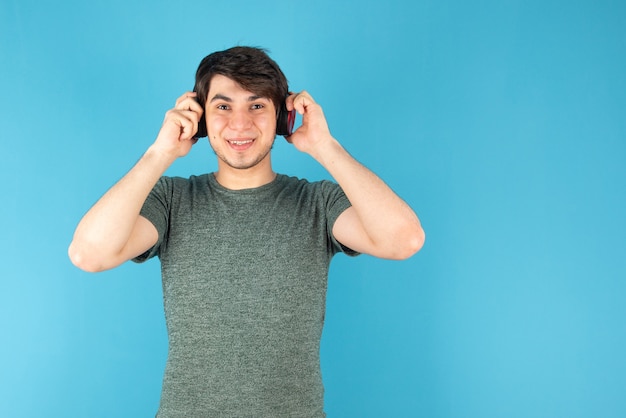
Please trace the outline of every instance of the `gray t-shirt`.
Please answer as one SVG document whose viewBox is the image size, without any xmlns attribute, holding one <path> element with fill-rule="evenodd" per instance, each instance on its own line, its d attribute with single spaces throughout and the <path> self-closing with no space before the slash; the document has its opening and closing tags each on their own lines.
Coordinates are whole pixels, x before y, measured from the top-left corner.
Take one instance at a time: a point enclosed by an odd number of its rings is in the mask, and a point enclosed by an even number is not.
<svg viewBox="0 0 626 418">
<path fill-rule="evenodd" d="M 271 183 L 254 189 L 230 190 L 221 186 L 212 174 L 185 178 L 162 177 L 144 204 L 141 214 L 154 224 L 159 234 L 158 244 L 134 261 L 141 262 L 158 254 L 161 261 L 164 307 L 169 340 L 168 358 L 165 370 L 158 417 L 323 417 L 323 388 L 320 369 L 319 348 L 324 319 L 328 270 L 331 257 L 341 250 L 351 255 L 357 254 L 335 241 L 331 232 L 336 218 L 351 205 L 340 187 L 329 181 L 313 182 L 280 175 Z"/>
</svg>

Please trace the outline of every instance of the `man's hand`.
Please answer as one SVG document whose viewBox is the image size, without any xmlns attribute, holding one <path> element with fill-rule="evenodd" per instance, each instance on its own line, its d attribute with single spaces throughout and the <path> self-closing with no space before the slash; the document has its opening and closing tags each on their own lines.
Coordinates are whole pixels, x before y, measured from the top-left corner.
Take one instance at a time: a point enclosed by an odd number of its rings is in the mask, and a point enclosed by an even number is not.
<svg viewBox="0 0 626 418">
<path fill-rule="evenodd" d="M 295 109 L 302 117 L 302 124 L 291 136 L 287 137 L 287 141 L 295 146 L 299 151 L 307 153 L 315 157 L 317 153 L 321 152 L 321 148 L 333 140 L 331 135 L 321 106 L 315 102 L 311 95 L 305 91 L 290 95 L 286 100 L 286 106 L 288 110 Z"/>
<path fill-rule="evenodd" d="M 198 130 L 198 124 L 204 111 L 197 101 L 195 92 L 187 92 L 176 100 L 175 107 L 166 112 L 163 124 L 155 142 L 153 145 L 154 150 L 176 158 L 182 157 L 188 154 L 191 148 L 198 140 L 195 136 Z"/>
</svg>

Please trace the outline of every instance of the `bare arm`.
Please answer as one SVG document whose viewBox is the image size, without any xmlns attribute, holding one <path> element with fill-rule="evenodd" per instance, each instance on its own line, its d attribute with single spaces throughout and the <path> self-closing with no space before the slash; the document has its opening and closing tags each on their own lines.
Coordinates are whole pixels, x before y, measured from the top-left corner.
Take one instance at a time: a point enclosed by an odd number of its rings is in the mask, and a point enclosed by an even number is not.
<svg viewBox="0 0 626 418">
<path fill-rule="evenodd" d="M 71 261 L 78 267 L 86 271 L 95 272 L 110 269 L 145 252 L 157 242 L 158 237 L 156 229 L 148 220 L 140 216 L 140 211 L 148 195 L 158 180 L 172 163 L 179 157 L 186 155 L 196 141 L 193 137 L 197 130 L 198 121 L 202 113 L 202 109 L 194 99 L 195 93 L 187 93 L 178 99 L 175 108 L 167 112 L 163 125 L 156 140 L 132 169 L 108 191 L 97 202 L 86 214 L 78 225 L 68 251 Z"/>
<path fill-rule="evenodd" d="M 311 155 L 332 175 L 345 192 L 352 206 L 339 216 L 333 228 L 333 234 L 338 241 L 354 250 L 378 257 L 392 259 L 403 259 L 411 256 L 421 249 L 426 238 L 418 218 L 412 209 L 377 176 L 353 158 L 330 133 L 321 107 L 315 103 L 308 93 L 303 92 L 289 98 L 287 108 L 295 108 L 303 117 L 303 124 L 289 139 L 298 149 Z"/>
</svg>

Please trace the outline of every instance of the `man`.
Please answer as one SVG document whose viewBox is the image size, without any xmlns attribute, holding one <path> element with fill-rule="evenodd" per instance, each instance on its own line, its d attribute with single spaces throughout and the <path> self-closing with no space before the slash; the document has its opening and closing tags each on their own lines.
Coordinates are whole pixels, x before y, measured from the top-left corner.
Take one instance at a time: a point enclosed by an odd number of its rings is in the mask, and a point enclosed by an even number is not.
<svg viewBox="0 0 626 418">
<path fill-rule="evenodd" d="M 93 206 L 79 223 L 68 252 L 73 263 L 86 271 L 94 272 L 110 269 L 128 260 L 143 261 L 156 255 L 161 259 L 165 315 L 170 342 L 158 417 L 248 416 L 253 417 L 324 417 L 319 347 L 324 317 L 328 266 L 333 255 L 341 251 L 351 255 L 365 253 L 388 259 L 405 259 L 421 249 L 425 236 L 415 213 L 373 173 L 354 160 L 331 135 L 321 108 L 306 91 L 288 95 L 287 82 L 280 68 L 262 49 L 237 47 L 206 56 L 197 70 L 195 91 L 183 94 L 166 116 L 157 138 L 134 167 Z M 314 157 L 337 181 L 308 182 L 273 172 L 270 151 L 276 136 L 277 118 L 282 107 L 302 114 L 302 125 L 286 138 L 298 150 Z M 218 161 L 217 172 L 185 179 L 162 176 L 175 159 L 185 156 L 197 140 L 198 128 L 205 130 Z"/>
</svg>

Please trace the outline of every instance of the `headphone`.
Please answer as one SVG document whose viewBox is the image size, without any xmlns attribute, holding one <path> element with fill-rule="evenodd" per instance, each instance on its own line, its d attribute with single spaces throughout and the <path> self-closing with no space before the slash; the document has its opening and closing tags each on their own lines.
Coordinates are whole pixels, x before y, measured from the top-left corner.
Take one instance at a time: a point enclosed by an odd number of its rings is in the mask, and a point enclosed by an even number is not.
<svg viewBox="0 0 626 418">
<path fill-rule="evenodd" d="M 293 129 L 296 117 L 296 110 L 294 109 L 290 111 L 287 110 L 285 100 L 281 104 L 277 117 L 276 131 L 276 135 L 280 135 L 287 137 L 293 133 Z M 198 130 L 194 138 L 202 138 L 208 136 L 204 112 L 198 124 Z M 194 87 L 194 92 L 196 91 Z M 198 102 L 200 101 L 196 98 Z"/>
</svg>

